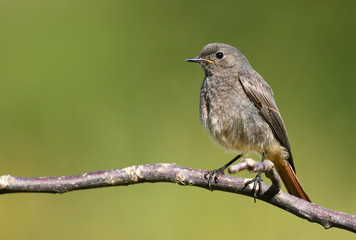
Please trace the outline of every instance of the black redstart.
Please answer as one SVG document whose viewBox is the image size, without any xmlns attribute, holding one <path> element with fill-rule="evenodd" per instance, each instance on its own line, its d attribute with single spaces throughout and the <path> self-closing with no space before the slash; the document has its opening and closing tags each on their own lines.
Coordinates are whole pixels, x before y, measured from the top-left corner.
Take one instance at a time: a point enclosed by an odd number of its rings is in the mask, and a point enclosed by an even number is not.
<svg viewBox="0 0 356 240">
<path fill-rule="evenodd" d="M 212 43 L 205 46 L 200 53 L 198 57 L 188 59 L 185 61 L 199 63 L 205 71 L 205 77 L 200 90 L 200 119 L 205 129 L 208 130 L 213 140 L 228 150 L 240 153 L 242 153 L 222 167 L 212 171 L 208 171 L 205 177 L 209 175 L 208 182 L 210 189 L 212 180 L 218 182 L 217 178 L 219 174 L 223 174 L 225 169 L 244 154 L 256 152 L 262 154 L 262 161 L 266 158 L 271 160 L 285 185 L 289 193 L 305 200 L 310 201 L 296 176 L 292 155 L 287 133 L 281 116 L 273 98 L 273 91 L 264 79 L 252 68 L 247 59 L 240 51 L 230 45 L 219 43 Z M 261 179 L 260 172 L 254 180 L 254 189 L 256 189 L 256 182 L 260 185 Z"/>
</svg>

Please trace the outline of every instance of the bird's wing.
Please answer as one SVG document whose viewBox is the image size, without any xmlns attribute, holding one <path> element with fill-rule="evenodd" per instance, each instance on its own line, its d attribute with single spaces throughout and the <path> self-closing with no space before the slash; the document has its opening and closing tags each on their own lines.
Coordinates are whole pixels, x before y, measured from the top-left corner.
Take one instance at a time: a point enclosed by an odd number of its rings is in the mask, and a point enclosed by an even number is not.
<svg viewBox="0 0 356 240">
<path fill-rule="evenodd" d="M 243 87 L 246 93 L 249 98 L 255 105 L 259 110 L 261 114 L 265 119 L 271 128 L 276 138 L 281 145 L 288 151 L 289 155 L 288 161 L 294 170 L 295 170 L 291 153 L 291 149 L 288 137 L 284 123 L 277 107 L 274 100 L 273 95 L 273 91 L 264 79 L 256 72 L 247 72 L 239 75 L 239 80 Z"/>
</svg>

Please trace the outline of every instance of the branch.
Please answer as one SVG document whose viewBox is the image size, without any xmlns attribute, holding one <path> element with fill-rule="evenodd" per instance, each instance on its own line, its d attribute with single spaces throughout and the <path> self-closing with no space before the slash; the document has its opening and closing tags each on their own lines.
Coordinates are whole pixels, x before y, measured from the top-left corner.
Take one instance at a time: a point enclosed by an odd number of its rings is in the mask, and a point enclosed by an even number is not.
<svg viewBox="0 0 356 240">
<path fill-rule="evenodd" d="M 204 177 L 206 171 L 202 170 L 181 167 L 174 164 L 168 164 L 160 163 L 156 164 L 133 166 L 121 169 L 92 172 L 79 175 L 56 177 L 41 177 L 37 178 L 29 177 L 17 177 L 9 175 L 0 176 L 0 194 L 26 192 L 61 193 L 77 190 L 103 187 L 128 185 L 149 182 L 153 183 L 158 182 L 169 182 L 176 183 L 180 185 L 188 185 L 209 189 L 207 181 Z M 272 181 L 272 186 L 262 183 L 260 194 L 257 198 L 290 212 L 295 215 L 313 222 L 319 223 L 326 229 L 333 227 L 345 229 L 356 233 L 356 216 L 324 208 L 314 204 L 280 191 L 280 181 L 278 175 L 274 172 L 273 165 L 269 166 L 270 162 L 262 163 L 254 161 L 250 159 L 245 159 L 236 165 L 229 168 L 230 172 L 239 171 L 246 169 L 253 171 L 263 170 Z M 220 175 L 218 184 L 213 183 L 214 190 L 222 191 L 240 194 L 253 197 L 252 185 L 245 186 L 250 179 L 245 179 L 227 175 Z"/>
</svg>

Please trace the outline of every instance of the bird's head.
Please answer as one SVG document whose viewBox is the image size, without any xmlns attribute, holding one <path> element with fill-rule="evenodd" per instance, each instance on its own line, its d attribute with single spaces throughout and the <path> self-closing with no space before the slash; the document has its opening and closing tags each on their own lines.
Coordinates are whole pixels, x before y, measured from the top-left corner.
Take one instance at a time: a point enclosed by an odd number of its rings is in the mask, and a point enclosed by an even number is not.
<svg viewBox="0 0 356 240">
<path fill-rule="evenodd" d="M 250 66 L 246 57 L 237 49 L 229 45 L 221 43 L 210 43 L 204 47 L 198 56 L 193 58 L 186 59 L 187 62 L 193 62 L 201 64 L 207 75 L 216 75 L 228 71 L 230 72 L 244 70 L 243 68 L 246 68 L 246 66 Z"/>
</svg>

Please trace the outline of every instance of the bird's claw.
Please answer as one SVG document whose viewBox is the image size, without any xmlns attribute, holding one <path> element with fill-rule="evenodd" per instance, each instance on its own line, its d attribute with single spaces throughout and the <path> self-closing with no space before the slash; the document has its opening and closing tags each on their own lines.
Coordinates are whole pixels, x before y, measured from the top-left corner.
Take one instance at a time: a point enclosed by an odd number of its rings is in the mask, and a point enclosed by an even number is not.
<svg viewBox="0 0 356 240">
<path fill-rule="evenodd" d="M 225 168 L 221 168 L 219 169 L 212 170 L 210 171 L 206 171 L 204 175 L 204 177 L 207 181 L 208 179 L 208 185 L 210 190 L 213 191 L 212 187 L 212 183 L 214 180 L 214 183 L 218 183 L 219 182 L 219 178 L 218 180 L 219 175 L 224 174 L 224 172 Z"/>
<path fill-rule="evenodd" d="M 256 202 L 256 198 L 260 195 L 262 187 L 262 183 L 263 181 L 261 176 L 261 172 L 259 172 L 254 179 L 250 180 L 251 181 L 246 182 L 244 187 L 243 190 L 249 185 L 253 183 L 253 187 L 252 190 L 255 204 Z M 258 189 L 257 187 L 258 185 Z"/>
</svg>

